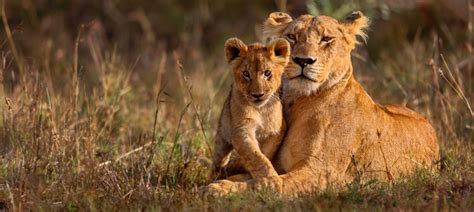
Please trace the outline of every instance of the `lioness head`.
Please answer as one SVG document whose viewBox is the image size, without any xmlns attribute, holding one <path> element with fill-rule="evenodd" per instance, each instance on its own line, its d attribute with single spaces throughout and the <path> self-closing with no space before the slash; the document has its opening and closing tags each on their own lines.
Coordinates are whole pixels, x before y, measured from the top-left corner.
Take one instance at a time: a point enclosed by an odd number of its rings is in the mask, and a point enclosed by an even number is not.
<svg viewBox="0 0 474 212">
<path fill-rule="evenodd" d="M 258 43 L 247 45 L 237 38 L 231 38 L 225 42 L 225 52 L 227 60 L 232 69 L 234 78 L 234 89 L 236 89 L 253 105 L 259 107 L 264 105 L 277 91 L 281 84 L 281 78 L 287 64 L 288 64 L 290 53 L 290 45 L 285 39 L 276 39 L 265 46 Z"/>
<path fill-rule="evenodd" d="M 356 36 L 366 37 L 363 30 L 368 26 L 368 18 L 364 16 L 361 12 L 354 12 L 344 20 L 340 21 L 328 16 L 319 16 L 303 15 L 294 20 L 287 13 L 275 12 L 270 14 L 264 24 L 263 37 L 267 41 L 277 38 L 283 38 L 290 42 L 291 48 L 291 59 L 286 69 L 289 81 L 287 89 L 291 92 L 301 95 L 309 95 L 315 92 L 322 87 L 329 87 L 349 77 L 352 72 L 350 53 L 355 47 L 357 43 Z"/>
</svg>

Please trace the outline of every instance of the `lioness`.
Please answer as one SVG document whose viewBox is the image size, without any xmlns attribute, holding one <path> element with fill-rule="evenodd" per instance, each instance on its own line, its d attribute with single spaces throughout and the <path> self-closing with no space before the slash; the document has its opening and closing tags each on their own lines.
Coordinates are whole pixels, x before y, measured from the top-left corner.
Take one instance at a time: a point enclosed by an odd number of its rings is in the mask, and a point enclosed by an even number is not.
<svg viewBox="0 0 474 212">
<path fill-rule="evenodd" d="M 230 38 L 225 44 L 225 54 L 233 72 L 233 84 L 222 110 L 217 131 L 213 158 L 214 164 L 214 172 L 219 172 L 229 161 L 231 150 L 235 149 L 239 157 L 237 164 L 242 164 L 253 178 L 278 176 L 270 161 L 279 147 L 285 132 L 285 124 L 282 105 L 278 93 L 281 83 L 282 74 L 289 61 L 290 45 L 285 39 L 278 39 L 265 46 L 258 43 L 247 45 L 237 38 Z"/>
<path fill-rule="evenodd" d="M 268 186 L 280 191 L 284 197 L 292 197 L 296 195 L 325 189 L 330 185 L 343 185 L 356 179 L 375 179 L 390 181 L 412 173 L 419 167 L 429 167 L 439 159 L 439 147 L 434 129 L 422 116 L 402 106 L 388 105 L 383 106 L 374 102 L 354 77 L 350 54 L 357 44 L 356 36 L 366 37 L 363 31 L 368 26 L 368 19 L 360 12 L 353 12 L 346 20 L 338 21 L 331 17 L 304 15 L 294 20 L 287 14 L 279 12 L 270 14 L 264 25 L 264 39 L 284 38 L 290 42 L 292 59 L 286 69 L 288 77 L 283 89 L 283 99 L 285 107 L 288 130 L 278 154 L 276 167 L 280 168 L 285 174 L 279 176 L 254 179 L 244 182 L 219 181 L 208 186 L 209 191 L 224 194 L 233 191 L 238 192 Z"/>
</svg>

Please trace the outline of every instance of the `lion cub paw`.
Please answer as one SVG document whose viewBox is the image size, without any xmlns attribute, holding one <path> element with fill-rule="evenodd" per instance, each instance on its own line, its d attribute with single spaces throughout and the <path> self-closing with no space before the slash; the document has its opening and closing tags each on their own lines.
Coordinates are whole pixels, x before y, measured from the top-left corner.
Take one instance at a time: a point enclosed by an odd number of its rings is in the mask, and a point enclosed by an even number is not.
<svg viewBox="0 0 474 212">
<path fill-rule="evenodd" d="M 203 187 L 201 187 L 200 192 L 201 196 L 208 197 L 222 197 L 230 193 L 235 192 L 240 192 L 244 190 L 245 190 L 245 185 L 244 183 L 234 182 L 227 180 L 219 180 L 219 181 L 212 183 L 207 186 Z"/>
</svg>

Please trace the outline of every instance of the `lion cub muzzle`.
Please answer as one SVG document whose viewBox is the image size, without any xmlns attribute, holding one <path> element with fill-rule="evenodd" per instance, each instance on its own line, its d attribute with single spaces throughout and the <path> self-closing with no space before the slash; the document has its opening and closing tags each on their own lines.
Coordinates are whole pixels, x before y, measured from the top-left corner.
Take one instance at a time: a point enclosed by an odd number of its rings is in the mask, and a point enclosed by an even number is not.
<svg viewBox="0 0 474 212">
<path fill-rule="evenodd" d="M 264 103 L 269 99 L 269 97 L 267 94 L 266 96 L 264 92 L 250 92 L 252 97 L 253 97 L 253 101 L 252 102 L 257 106 L 259 106 Z"/>
</svg>

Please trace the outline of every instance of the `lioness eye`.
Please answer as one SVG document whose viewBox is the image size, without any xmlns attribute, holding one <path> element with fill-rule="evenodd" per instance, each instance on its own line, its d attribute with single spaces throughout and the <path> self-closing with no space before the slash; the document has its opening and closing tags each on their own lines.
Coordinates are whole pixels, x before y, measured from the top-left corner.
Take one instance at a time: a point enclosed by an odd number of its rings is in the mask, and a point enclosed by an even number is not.
<svg viewBox="0 0 474 212">
<path fill-rule="evenodd" d="M 268 78 L 270 78 L 272 76 L 272 72 L 270 70 L 266 70 L 264 73 L 264 76 Z"/>
<path fill-rule="evenodd" d="M 321 40 L 321 42 L 331 42 L 334 38 L 333 37 L 323 36 Z"/>
<path fill-rule="evenodd" d="M 244 77 L 244 78 L 249 79 L 250 79 L 250 73 L 247 71 L 243 71 L 242 73 Z"/>
<path fill-rule="evenodd" d="M 296 36 L 293 34 L 287 34 L 286 37 L 292 41 L 295 41 L 296 40 Z"/>
</svg>

